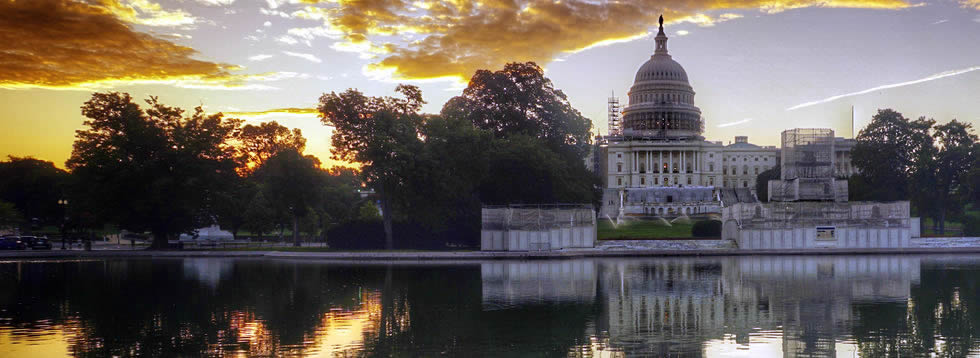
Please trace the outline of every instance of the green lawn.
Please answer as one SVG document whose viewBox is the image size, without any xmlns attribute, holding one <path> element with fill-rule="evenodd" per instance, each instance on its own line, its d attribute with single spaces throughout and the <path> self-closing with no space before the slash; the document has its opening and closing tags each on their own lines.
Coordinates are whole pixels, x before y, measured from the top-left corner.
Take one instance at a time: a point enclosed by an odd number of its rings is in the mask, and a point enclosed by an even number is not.
<svg viewBox="0 0 980 358">
<path fill-rule="evenodd" d="M 691 231 L 692 224 L 677 223 L 667 226 L 658 221 L 636 220 L 631 220 L 625 221 L 621 224 L 615 225 L 609 220 L 599 220 L 597 227 L 597 235 L 600 240 L 609 239 L 650 239 L 673 238 L 693 238 Z"/>
</svg>

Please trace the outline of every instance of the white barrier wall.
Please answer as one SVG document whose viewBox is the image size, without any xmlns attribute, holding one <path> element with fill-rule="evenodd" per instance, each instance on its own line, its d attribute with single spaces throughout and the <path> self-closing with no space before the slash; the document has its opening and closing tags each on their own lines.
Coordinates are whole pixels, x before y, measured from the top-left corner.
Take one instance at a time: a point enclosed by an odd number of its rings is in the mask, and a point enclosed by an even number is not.
<svg viewBox="0 0 980 358">
<path fill-rule="evenodd" d="M 795 228 L 793 229 L 742 229 L 738 231 L 737 241 L 740 249 L 800 249 L 823 248 L 906 248 L 910 246 L 910 239 L 911 233 L 909 228 L 837 228 L 834 232 L 834 238 L 817 239 L 816 228 Z"/>
<path fill-rule="evenodd" d="M 596 237 L 595 226 L 578 226 L 539 230 L 481 230 L 481 251 L 524 251 L 557 250 L 571 248 L 594 248 Z"/>
</svg>

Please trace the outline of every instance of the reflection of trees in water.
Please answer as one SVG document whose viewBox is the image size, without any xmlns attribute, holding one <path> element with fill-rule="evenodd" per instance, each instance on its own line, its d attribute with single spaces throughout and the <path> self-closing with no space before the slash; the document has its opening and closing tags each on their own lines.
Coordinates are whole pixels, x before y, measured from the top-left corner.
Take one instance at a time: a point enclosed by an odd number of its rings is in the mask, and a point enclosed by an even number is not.
<svg viewBox="0 0 980 358">
<path fill-rule="evenodd" d="M 70 350 L 81 356 L 142 355 L 162 356 L 216 354 L 250 348 L 248 341 L 260 341 L 258 353 L 281 353 L 300 350 L 322 323 L 323 314 L 331 309 L 355 310 L 361 307 L 359 291 L 376 287 L 382 276 L 369 270 L 272 262 L 236 261 L 233 269 L 217 283 L 195 280 L 193 275 L 182 274 L 181 260 L 132 260 L 128 261 L 62 262 L 19 264 L 0 265 L 0 306 L 9 320 L 3 324 L 43 331 L 49 323 L 77 326 L 78 335 L 70 342 Z M 244 345 L 238 340 L 249 336 Z"/>
<path fill-rule="evenodd" d="M 352 266 L 328 265 L 304 261 L 232 260 L 231 269 L 223 265 L 186 264 L 181 260 L 112 260 L 108 261 L 0 264 L 0 325 L 30 328 L 37 334 L 59 329 L 75 331 L 69 349 L 77 356 L 193 356 L 244 353 L 250 355 L 294 355 L 316 351 L 347 355 L 460 355 L 492 350 L 500 354 L 563 355 L 573 346 L 585 342 L 584 324 L 595 312 L 590 304 L 521 306 L 511 310 L 483 311 L 479 266 L 418 267 Z"/>
<path fill-rule="evenodd" d="M 863 356 L 881 357 L 917 356 L 933 354 L 944 357 L 966 357 L 980 349 L 980 280 L 980 264 L 945 263 L 941 262 L 921 265 L 921 283 L 912 287 L 911 294 L 907 304 L 888 304 L 862 305 L 857 308 L 859 318 L 852 330 Z"/>
</svg>

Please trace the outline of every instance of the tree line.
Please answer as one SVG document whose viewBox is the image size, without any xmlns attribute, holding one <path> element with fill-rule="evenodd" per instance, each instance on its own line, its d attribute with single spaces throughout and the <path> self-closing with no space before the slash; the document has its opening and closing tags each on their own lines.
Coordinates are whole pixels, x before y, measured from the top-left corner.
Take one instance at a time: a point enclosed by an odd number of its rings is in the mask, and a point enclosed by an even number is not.
<svg viewBox="0 0 980 358">
<path fill-rule="evenodd" d="M 8 223 L 57 224 L 66 229 L 94 229 L 108 225 L 153 236 L 152 248 L 162 248 L 180 235 L 215 223 L 237 235 L 240 229 L 259 234 L 289 229 L 297 246 L 301 230 L 325 240 L 329 230 L 347 225 L 380 229 L 384 248 L 418 247 L 416 240 L 428 240 L 427 245 L 474 246 L 479 237 L 480 205 L 524 203 L 593 203 L 599 199 L 600 180 L 585 168 L 583 160 L 591 148 L 591 121 L 578 112 L 534 63 L 510 63 L 500 71 L 478 70 L 462 94 L 449 100 L 438 114 L 424 114 L 422 92 L 416 87 L 402 84 L 395 89 L 399 96 L 369 97 L 355 89 L 322 95 L 317 103 L 322 124 L 333 127 L 331 158 L 355 164 L 356 169 L 337 167 L 325 169 L 317 157 L 303 154 L 306 141 L 301 132 L 272 122 L 254 125 L 196 108 L 190 111 L 165 105 L 152 95 L 143 106 L 126 93 L 95 93 L 82 107 L 85 128 L 77 131 L 73 149 L 63 171 L 51 163 L 29 158 L 10 158 L 0 169 L 29 167 L 0 180 L 0 218 Z M 375 203 L 380 210 L 380 221 L 373 218 Z M 395 240 L 400 233 L 412 231 L 404 240 Z M 373 190 L 374 195 L 362 199 L 361 192 Z M 32 185 L 45 188 L 37 191 L 26 190 Z"/>
</svg>

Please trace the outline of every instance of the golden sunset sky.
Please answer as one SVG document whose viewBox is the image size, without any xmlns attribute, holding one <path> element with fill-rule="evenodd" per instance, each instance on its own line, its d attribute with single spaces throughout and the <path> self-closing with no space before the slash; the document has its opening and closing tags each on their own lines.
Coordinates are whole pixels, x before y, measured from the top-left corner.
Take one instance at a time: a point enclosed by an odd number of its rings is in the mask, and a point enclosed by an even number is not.
<svg viewBox="0 0 980 358">
<path fill-rule="evenodd" d="M 728 142 L 735 135 L 747 135 L 757 144 L 776 145 L 780 130 L 796 127 L 832 127 L 842 136 L 849 136 L 852 105 L 860 128 L 878 108 L 892 107 L 909 117 L 928 116 L 944 122 L 954 118 L 976 124 L 980 121 L 980 0 L 933 0 L 921 2 L 898 0 L 632 0 L 610 1 L 572 0 L 457 0 L 453 1 L 373 0 L 0 0 L 0 155 L 33 156 L 62 165 L 70 153 L 75 130 L 83 124 L 79 108 L 93 91 L 123 91 L 141 99 L 154 94 L 167 104 L 189 108 L 203 104 L 208 112 L 223 112 L 255 123 L 271 119 L 302 130 L 308 141 L 307 152 L 329 163 L 329 129 L 320 124 L 313 109 L 321 93 L 357 88 L 369 95 L 391 95 L 398 82 L 420 85 L 428 103 L 426 112 L 437 113 L 446 100 L 460 93 L 470 75 L 478 69 L 499 69 L 509 61 L 536 61 L 579 110 L 592 119 L 599 134 L 606 131 L 606 98 L 612 93 L 624 97 L 638 68 L 652 53 L 658 15 L 665 14 L 670 53 L 687 71 L 706 121 L 706 138 Z"/>
</svg>

